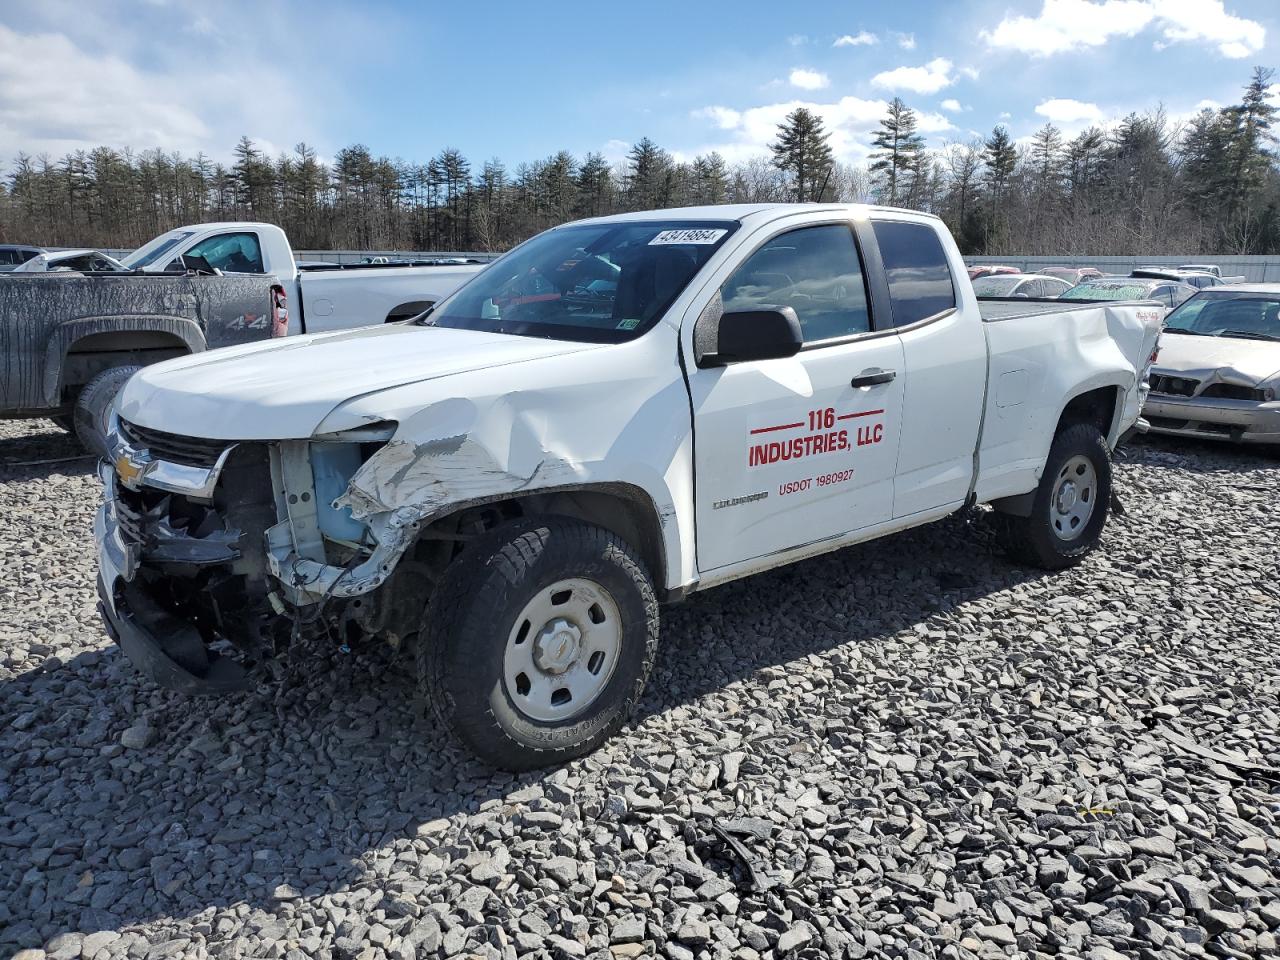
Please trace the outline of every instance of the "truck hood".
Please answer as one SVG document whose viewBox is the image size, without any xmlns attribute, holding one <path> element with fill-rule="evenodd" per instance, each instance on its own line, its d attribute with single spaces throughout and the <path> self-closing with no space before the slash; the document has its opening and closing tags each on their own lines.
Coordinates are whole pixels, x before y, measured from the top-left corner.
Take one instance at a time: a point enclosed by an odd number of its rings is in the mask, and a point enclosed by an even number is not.
<svg viewBox="0 0 1280 960">
<path fill-rule="evenodd" d="M 307 439 L 337 405 L 377 391 L 446 376 L 594 349 L 599 345 L 451 329 L 397 324 L 267 341 L 182 357 L 144 368 L 129 381 L 118 399 L 118 414 L 134 424 L 179 435 L 228 440 Z"/>
<path fill-rule="evenodd" d="M 1201 380 L 1216 372 L 1218 380 L 1250 387 L 1256 387 L 1280 370 L 1280 342 L 1233 338 L 1179 335 L 1175 331 L 1166 330 L 1161 334 L 1159 355 L 1154 365 L 1155 370 L 1181 375 L 1192 375 Z"/>
</svg>

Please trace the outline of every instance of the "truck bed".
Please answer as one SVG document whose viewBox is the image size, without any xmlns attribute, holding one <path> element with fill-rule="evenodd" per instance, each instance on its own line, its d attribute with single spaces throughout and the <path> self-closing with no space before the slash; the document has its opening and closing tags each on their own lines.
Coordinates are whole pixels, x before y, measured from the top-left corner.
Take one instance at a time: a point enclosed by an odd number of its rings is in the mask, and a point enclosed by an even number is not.
<svg viewBox="0 0 1280 960">
<path fill-rule="evenodd" d="M 1149 304 L 1162 306 L 1155 300 L 1108 301 L 1067 300 L 1044 298 L 990 298 L 978 297 L 980 315 L 984 321 L 993 322 L 1038 315 L 1066 312 L 1104 303 Z"/>
</svg>

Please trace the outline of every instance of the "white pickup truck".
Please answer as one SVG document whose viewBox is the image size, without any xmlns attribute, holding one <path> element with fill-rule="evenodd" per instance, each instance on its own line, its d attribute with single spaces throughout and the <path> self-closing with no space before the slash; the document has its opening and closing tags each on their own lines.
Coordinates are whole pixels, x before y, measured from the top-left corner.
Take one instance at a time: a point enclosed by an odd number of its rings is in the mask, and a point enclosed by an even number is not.
<svg viewBox="0 0 1280 960">
<path fill-rule="evenodd" d="M 231 348 L 146 368 L 122 392 L 98 522 L 101 609 L 108 631 L 145 675 L 190 694 L 233 691 L 302 636 L 412 644 L 422 681 L 446 726 L 488 762 L 518 770 L 590 751 L 622 724 L 640 695 L 658 646 L 659 602 L 946 516 L 976 502 L 995 506 L 1010 550 L 1021 560 L 1053 570 L 1080 561 L 1099 541 L 1111 501 L 1111 448 L 1137 420 L 1163 313 L 1155 303 L 977 302 L 956 246 L 938 218 L 879 207 L 806 204 L 708 207 L 629 214 L 560 226 L 522 244 L 415 322 Z"/>
<path fill-rule="evenodd" d="M 295 261 L 294 253 L 284 231 L 276 225 L 257 222 L 218 222 L 179 227 L 158 236 L 120 260 L 124 269 L 145 272 L 163 272 L 184 268 L 183 257 L 199 258 L 221 273 L 272 274 L 284 285 L 291 310 L 288 333 L 315 332 L 396 321 L 418 315 L 483 267 L 483 263 L 448 263 L 401 266 L 373 263 L 311 267 Z"/>
</svg>

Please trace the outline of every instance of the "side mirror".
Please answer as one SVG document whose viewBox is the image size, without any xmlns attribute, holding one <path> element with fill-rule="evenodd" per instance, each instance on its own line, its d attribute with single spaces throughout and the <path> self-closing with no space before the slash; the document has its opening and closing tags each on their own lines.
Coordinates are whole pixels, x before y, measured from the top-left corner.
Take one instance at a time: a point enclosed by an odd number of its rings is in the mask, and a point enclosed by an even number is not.
<svg viewBox="0 0 1280 960">
<path fill-rule="evenodd" d="M 729 312 L 719 316 L 711 349 L 698 357 L 699 366 L 715 366 L 738 362 L 792 357 L 803 347 L 803 336 L 798 318 L 793 308 L 784 306 L 756 310 Z"/>
</svg>

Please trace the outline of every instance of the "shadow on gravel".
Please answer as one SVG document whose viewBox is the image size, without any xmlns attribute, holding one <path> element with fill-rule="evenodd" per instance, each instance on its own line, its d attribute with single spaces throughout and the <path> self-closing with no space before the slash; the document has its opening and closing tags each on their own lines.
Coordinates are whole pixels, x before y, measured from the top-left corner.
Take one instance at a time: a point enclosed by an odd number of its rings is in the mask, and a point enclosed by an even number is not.
<svg viewBox="0 0 1280 960">
<path fill-rule="evenodd" d="M 348 889 L 371 870 L 383 881 L 396 876 L 394 855 L 416 843 L 437 848 L 447 817 L 493 809 L 499 821 L 521 788 L 540 782 L 548 799 L 532 799 L 528 807 L 557 810 L 574 799 L 555 770 L 517 777 L 488 769 L 452 744 L 420 703 L 407 658 L 373 651 L 352 655 L 324 645 L 298 651 L 287 683 L 231 700 L 188 700 L 141 681 L 114 648 L 108 647 L 17 675 L 0 688 L 0 946 L 38 946 L 59 932 L 110 930 L 167 917 L 188 918 L 237 903 L 271 914 L 282 899 L 320 896 Z M 788 663 L 845 644 L 880 644 L 901 630 L 927 630 L 930 618 L 1041 575 L 1012 566 L 993 552 L 988 524 L 958 517 L 725 586 L 664 610 L 661 654 L 638 712 L 637 725 L 764 672 L 785 679 Z M 611 763 L 626 764 L 633 753 L 653 751 L 644 729 L 630 728 L 612 747 L 575 765 L 579 776 L 604 778 Z M 469 847 L 444 847 L 454 861 L 466 857 Z M 5 460 L 22 445 L 15 441 L 0 445 Z M 429 878 L 411 872 L 403 880 L 425 886 Z"/>
<path fill-rule="evenodd" d="M 77 475 L 91 472 L 96 467 L 96 458 L 84 450 L 74 436 L 45 421 L 32 421 L 29 432 L 21 435 L 0 437 L 0 475 L 12 472 L 20 474 L 15 479 L 29 480 L 42 478 L 56 472 L 66 475 Z"/>
<path fill-rule="evenodd" d="M 416 841 L 436 847 L 437 820 L 490 808 L 500 815 L 516 790 L 541 782 L 548 799 L 529 804 L 556 809 L 573 799 L 552 770 L 517 777 L 488 769 L 455 747 L 425 714 L 407 662 L 375 652 L 347 656 L 332 647 L 301 650 L 292 679 L 281 687 L 231 700 L 186 700 L 140 680 L 112 647 L 28 672 L 4 684 L 0 755 L 0 870 L 0 890 L 10 891 L 7 910 L 0 899 L 0 944 L 32 946 L 64 930 L 89 933 L 241 903 L 271 913 L 281 898 L 321 896 L 348 888 L 368 871 L 373 851 L 405 850 Z M 1037 575 L 1012 567 L 983 547 L 984 524 L 955 519 L 722 587 L 664 611 L 662 650 L 636 722 L 673 710 L 730 684 L 845 643 L 876 644 L 900 629 L 921 629 L 931 616 Z M 591 777 L 646 746 L 644 730 L 625 732 L 607 757 L 581 760 L 577 773 Z M 455 861 L 471 851 L 447 848 Z"/>
<path fill-rule="evenodd" d="M 1280 469 L 1280 449 L 1259 445 L 1246 445 L 1152 434 L 1132 438 L 1122 449 L 1117 460 L 1139 460 L 1145 465 L 1166 468 L 1173 468 L 1195 474 L 1231 472 L 1246 472 Z"/>
</svg>

